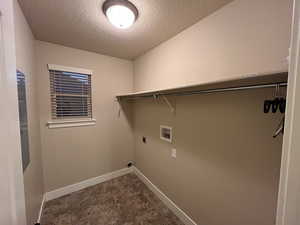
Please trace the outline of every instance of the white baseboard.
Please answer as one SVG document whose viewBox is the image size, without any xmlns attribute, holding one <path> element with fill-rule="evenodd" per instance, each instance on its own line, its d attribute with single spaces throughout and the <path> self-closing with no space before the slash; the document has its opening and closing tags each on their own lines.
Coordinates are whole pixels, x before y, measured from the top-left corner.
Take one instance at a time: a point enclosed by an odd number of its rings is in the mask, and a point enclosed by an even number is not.
<svg viewBox="0 0 300 225">
<path fill-rule="evenodd" d="M 40 222 L 42 215 L 43 210 L 45 201 L 45 195 L 43 195 L 43 196 L 40 208 L 38 216 L 37 223 L 40 224 Z"/>
<path fill-rule="evenodd" d="M 170 199 L 157 187 L 139 170 L 135 167 L 133 167 L 133 170 L 135 174 L 139 177 L 152 192 L 155 193 L 160 200 L 165 203 L 165 204 L 181 221 L 186 225 L 198 225 L 182 210 Z"/>
<path fill-rule="evenodd" d="M 145 184 L 153 193 L 157 195 L 157 196 L 185 225 L 198 225 L 182 210 L 170 199 L 157 187 L 139 170 L 135 166 L 130 168 L 126 168 L 122 169 L 109 173 L 96 177 L 74 184 L 70 185 L 48 192 L 44 195 L 39 214 L 38 222 L 39 224 L 42 213 L 44 202 L 55 199 L 73 192 L 81 190 L 87 187 L 95 185 L 112 179 L 129 173 L 134 172 Z"/>
<path fill-rule="evenodd" d="M 90 186 L 92 186 L 109 180 L 118 177 L 132 172 L 134 170 L 131 168 L 125 168 L 109 173 L 96 177 L 85 180 L 81 182 L 70 185 L 45 193 L 45 201 L 47 201 L 52 200 L 71 193 L 77 191 L 81 190 Z"/>
</svg>

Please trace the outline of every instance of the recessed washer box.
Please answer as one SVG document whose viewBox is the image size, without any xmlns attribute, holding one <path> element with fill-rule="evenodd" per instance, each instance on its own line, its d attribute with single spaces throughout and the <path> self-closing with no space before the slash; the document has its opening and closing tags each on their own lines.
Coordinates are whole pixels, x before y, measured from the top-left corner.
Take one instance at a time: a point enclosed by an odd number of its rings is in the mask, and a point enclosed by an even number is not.
<svg viewBox="0 0 300 225">
<path fill-rule="evenodd" d="M 160 128 L 160 138 L 163 140 L 171 143 L 172 141 L 172 127 L 161 125 Z"/>
</svg>

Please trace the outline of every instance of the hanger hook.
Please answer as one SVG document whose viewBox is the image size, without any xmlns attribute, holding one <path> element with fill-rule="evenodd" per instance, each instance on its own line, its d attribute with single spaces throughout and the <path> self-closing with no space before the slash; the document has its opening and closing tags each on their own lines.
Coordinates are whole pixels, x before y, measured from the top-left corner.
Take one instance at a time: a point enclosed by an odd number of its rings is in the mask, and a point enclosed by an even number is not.
<svg viewBox="0 0 300 225">
<path fill-rule="evenodd" d="M 159 94 L 153 94 L 153 98 L 155 101 L 159 100 Z"/>
<path fill-rule="evenodd" d="M 277 82 L 275 90 L 275 96 L 273 97 L 278 97 L 279 95 L 279 88 L 280 86 Z"/>
<path fill-rule="evenodd" d="M 282 86 L 281 87 L 280 83 L 278 83 L 278 93 L 279 97 L 284 97 L 284 92 Z"/>
</svg>

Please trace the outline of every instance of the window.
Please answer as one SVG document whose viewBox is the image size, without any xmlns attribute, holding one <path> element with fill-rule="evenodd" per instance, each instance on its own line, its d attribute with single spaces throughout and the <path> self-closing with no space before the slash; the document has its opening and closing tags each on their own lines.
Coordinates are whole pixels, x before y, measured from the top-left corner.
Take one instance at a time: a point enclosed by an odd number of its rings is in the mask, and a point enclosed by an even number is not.
<svg viewBox="0 0 300 225">
<path fill-rule="evenodd" d="M 86 70 L 82 69 L 71 68 L 53 65 L 48 65 L 50 77 L 51 103 L 51 113 L 52 119 L 66 119 L 68 120 L 76 118 L 81 119 L 83 118 L 92 119 L 92 107 L 91 84 L 91 71 Z"/>
</svg>

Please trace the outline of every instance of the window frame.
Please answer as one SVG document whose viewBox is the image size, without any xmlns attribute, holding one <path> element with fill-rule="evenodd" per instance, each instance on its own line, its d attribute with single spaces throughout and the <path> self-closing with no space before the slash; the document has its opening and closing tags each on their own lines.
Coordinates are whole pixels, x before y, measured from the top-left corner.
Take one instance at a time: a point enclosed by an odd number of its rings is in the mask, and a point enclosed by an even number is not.
<svg viewBox="0 0 300 225">
<path fill-rule="evenodd" d="M 91 91 L 90 95 L 91 99 L 91 117 L 77 117 L 79 118 L 74 117 L 66 118 L 68 117 L 57 118 L 53 118 L 52 106 L 51 85 L 50 78 L 49 81 L 50 107 L 49 105 L 50 118 L 51 118 L 47 123 L 48 128 L 62 128 L 69 127 L 88 126 L 95 125 L 96 121 L 97 120 L 93 118 L 93 114 L 92 87 L 92 75 L 93 71 L 91 70 L 80 68 L 70 67 L 52 64 L 48 64 L 48 69 L 49 79 L 51 75 L 50 70 L 66 72 L 90 75 L 91 81 L 90 80 L 91 86 Z"/>
</svg>

